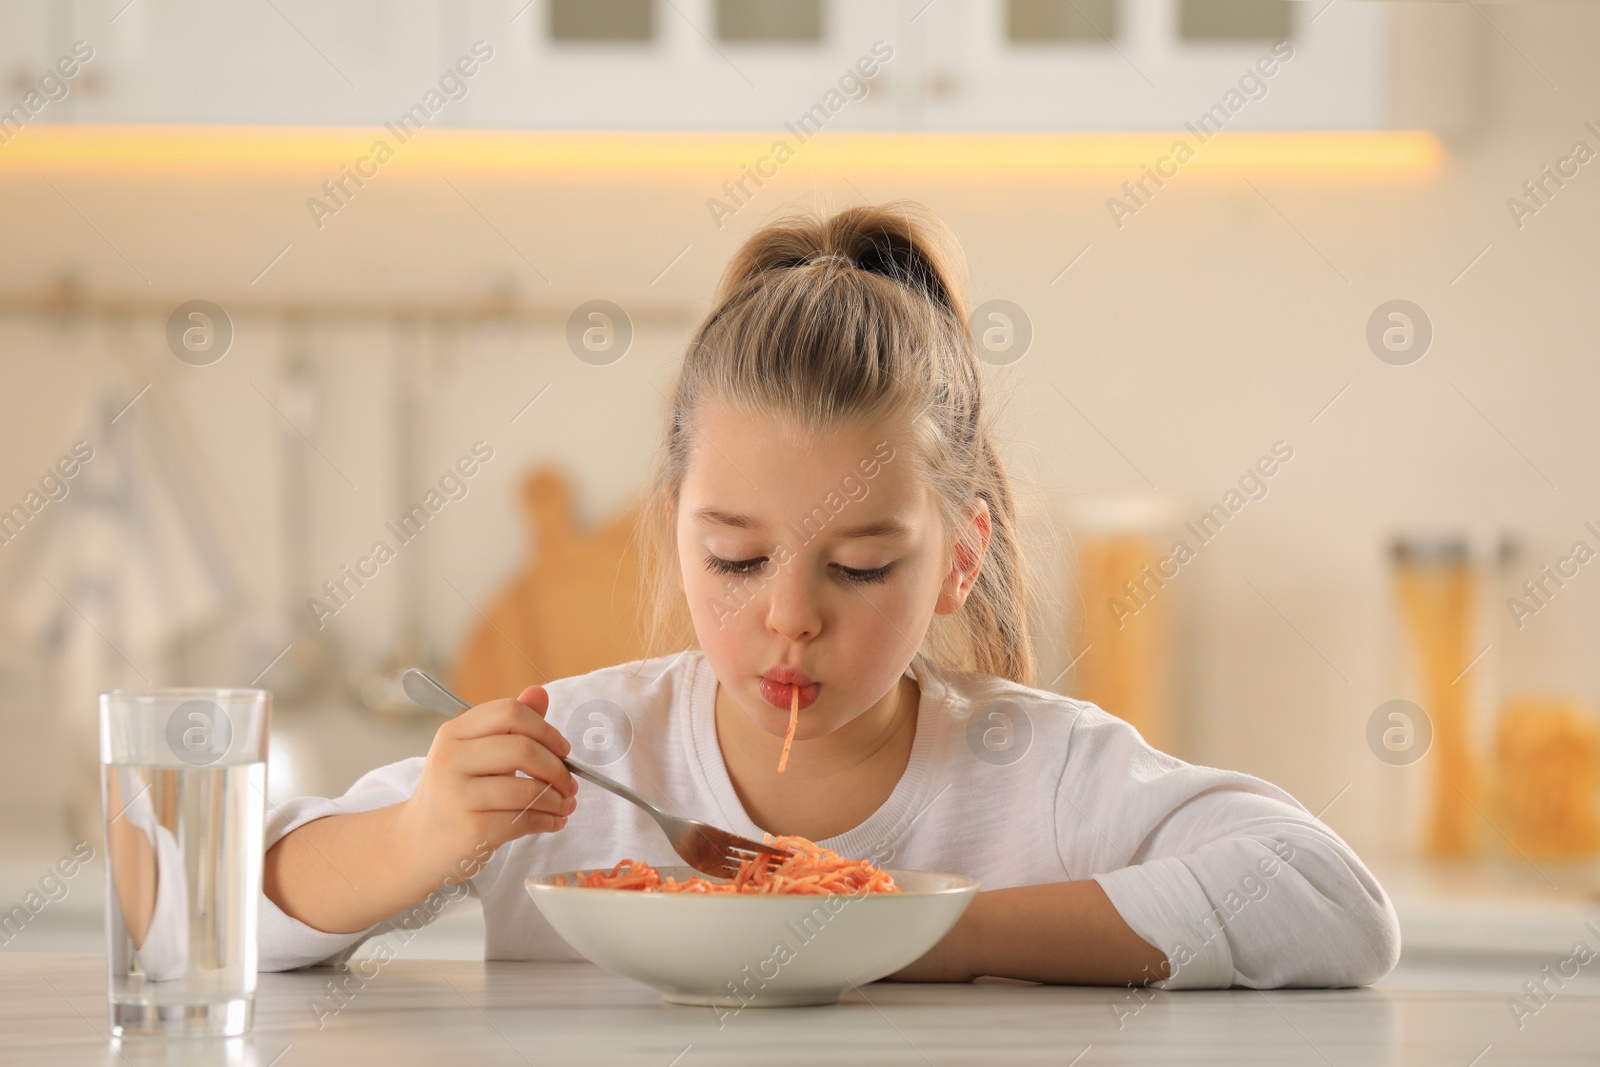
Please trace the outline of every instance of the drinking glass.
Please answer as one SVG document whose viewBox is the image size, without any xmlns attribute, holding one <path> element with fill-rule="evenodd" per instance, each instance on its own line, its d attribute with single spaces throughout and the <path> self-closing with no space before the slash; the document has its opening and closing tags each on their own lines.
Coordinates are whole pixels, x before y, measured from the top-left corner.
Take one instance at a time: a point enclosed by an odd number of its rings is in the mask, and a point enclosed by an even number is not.
<svg viewBox="0 0 1600 1067">
<path fill-rule="evenodd" d="M 235 1036 L 250 1030 L 257 974 L 259 896 L 261 892 L 267 749 L 271 696 L 265 689 L 119 689 L 99 694 L 103 800 L 105 820 L 110 1027 L 115 1036 L 145 1034 Z"/>
</svg>

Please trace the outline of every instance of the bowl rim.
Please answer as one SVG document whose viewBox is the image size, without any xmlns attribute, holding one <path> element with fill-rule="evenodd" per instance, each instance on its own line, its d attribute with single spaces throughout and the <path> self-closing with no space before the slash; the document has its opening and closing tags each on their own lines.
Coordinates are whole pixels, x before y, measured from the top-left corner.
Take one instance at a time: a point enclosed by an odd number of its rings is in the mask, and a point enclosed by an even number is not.
<svg viewBox="0 0 1600 1067">
<path fill-rule="evenodd" d="M 851 898 L 851 894 L 773 894 L 751 893 L 724 894 L 651 892 L 632 889 L 586 887 L 575 885 L 557 885 L 545 879 L 591 873 L 595 869 L 574 869 L 529 876 L 523 880 L 526 891 L 561 892 L 578 892 L 644 898 L 675 899 L 729 899 L 794 901 L 808 898 L 825 899 L 829 896 Z M 968 876 L 947 872 L 897 868 L 881 868 L 898 881 L 899 875 L 935 875 L 942 878 L 959 880 L 957 884 L 936 889 L 902 890 L 897 893 L 868 893 L 857 899 L 923 898 L 976 892 L 982 887 L 979 881 Z M 669 865 L 668 870 L 689 869 L 683 865 Z M 711 878 L 697 873 L 698 877 Z"/>
</svg>

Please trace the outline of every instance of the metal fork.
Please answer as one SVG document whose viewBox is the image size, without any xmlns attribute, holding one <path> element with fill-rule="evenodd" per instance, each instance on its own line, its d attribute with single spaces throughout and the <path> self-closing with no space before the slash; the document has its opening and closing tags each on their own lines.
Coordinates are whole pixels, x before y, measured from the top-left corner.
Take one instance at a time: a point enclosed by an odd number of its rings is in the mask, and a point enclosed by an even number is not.
<svg viewBox="0 0 1600 1067">
<path fill-rule="evenodd" d="M 633 803 L 648 813 L 666 834 L 678 855 L 693 869 L 718 877 L 733 877 L 742 863 L 757 853 L 786 859 L 788 851 L 745 838 L 708 824 L 674 815 L 664 811 L 627 786 L 608 777 L 591 767 L 565 757 L 561 760 L 571 772 Z M 411 667 L 402 676 L 402 686 L 409 697 L 420 705 L 451 718 L 471 706 L 421 669 Z"/>
</svg>

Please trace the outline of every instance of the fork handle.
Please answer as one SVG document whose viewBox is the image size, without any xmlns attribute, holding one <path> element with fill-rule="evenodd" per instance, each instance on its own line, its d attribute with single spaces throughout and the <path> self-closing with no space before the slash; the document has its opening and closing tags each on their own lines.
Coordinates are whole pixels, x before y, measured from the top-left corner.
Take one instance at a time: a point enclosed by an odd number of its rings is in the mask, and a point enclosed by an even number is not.
<svg viewBox="0 0 1600 1067">
<path fill-rule="evenodd" d="M 562 762 L 573 774 L 586 779 L 614 794 L 620 796 L 648 812 L 659 821 L 665 814 L 658 808 L 629 787 L 601 773 L 593 768 L 569 758 L 563 758 Z"/>
</svg>

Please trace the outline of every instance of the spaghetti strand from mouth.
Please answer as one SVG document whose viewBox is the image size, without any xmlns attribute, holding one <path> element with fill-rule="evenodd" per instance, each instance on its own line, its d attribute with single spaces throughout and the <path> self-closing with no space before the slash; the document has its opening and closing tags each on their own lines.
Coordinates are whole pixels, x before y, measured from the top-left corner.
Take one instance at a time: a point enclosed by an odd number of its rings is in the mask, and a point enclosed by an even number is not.
<svg viewBox="0 0 1600 1067">
<path fill-rule="evenodd" d="M 800 687 L 797 682 L 793 687 L 793 692 L 791 706 L 791 714 L 777 770 L 780 774 L 784 772 L 791 747 L 797 727 Z"/>
</svg>

